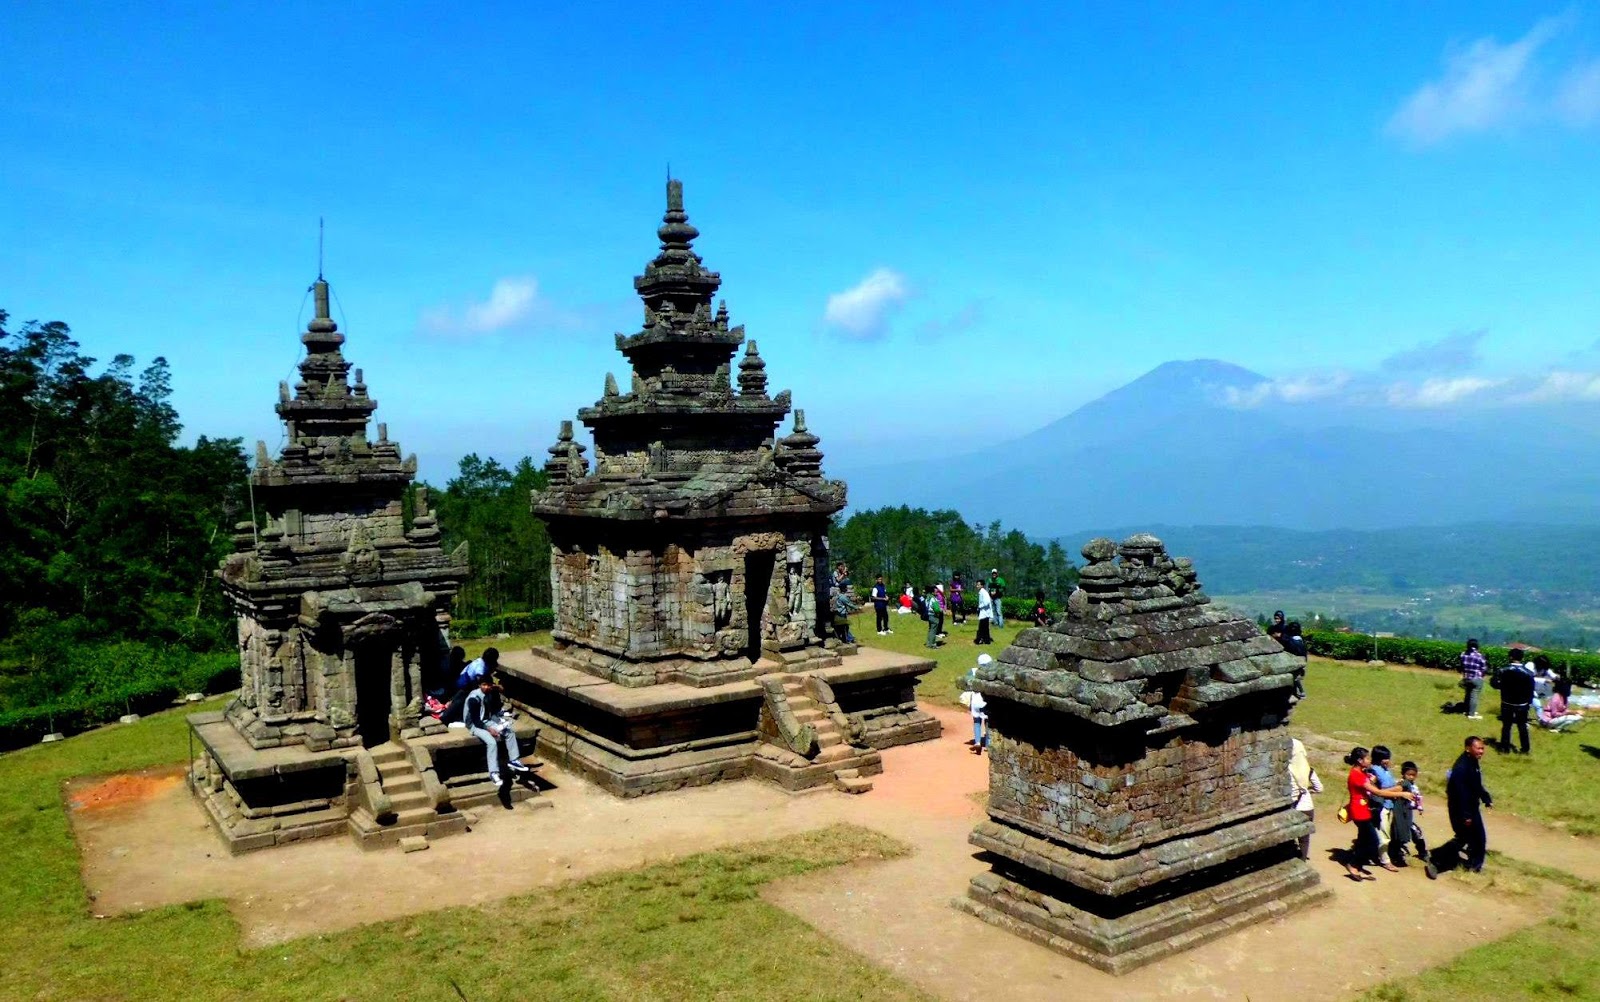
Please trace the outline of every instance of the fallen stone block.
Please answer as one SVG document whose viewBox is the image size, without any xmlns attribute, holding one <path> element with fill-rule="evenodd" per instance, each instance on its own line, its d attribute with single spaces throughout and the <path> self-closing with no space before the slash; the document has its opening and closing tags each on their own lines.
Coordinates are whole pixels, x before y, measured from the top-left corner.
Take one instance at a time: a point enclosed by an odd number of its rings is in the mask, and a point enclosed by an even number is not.
<svg viewBox="0 0 1600 1002">
<path fill-rule="evenodd" d="M 429 849 L 429 843 L 426 836 L 420 835 L 402 837 L 399 841 L 398 844 L 403 853 L 408 853 Z"/>
</svg>

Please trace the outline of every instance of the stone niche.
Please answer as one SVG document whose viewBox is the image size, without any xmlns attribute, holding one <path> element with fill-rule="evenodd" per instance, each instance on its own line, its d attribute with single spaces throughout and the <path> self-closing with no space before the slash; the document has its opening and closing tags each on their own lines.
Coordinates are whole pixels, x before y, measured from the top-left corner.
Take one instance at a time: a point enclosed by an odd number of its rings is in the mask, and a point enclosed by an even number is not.
<svg viewBox="0 0 1600 1002">
<path fill-rule="evenodd" d="M 1094 539 L 1082 551 L 1087 562 L 1064 617 L 1049 629 L 1026 630 L 974 682 L 986 700 L 992 728 L 988 817 L 970 836 L 992 868 L 974 879 L 958 908 L 1101 969 L 1118 974 L 1239 928 L 1317 901 L 1328 894 L 1311 867 L 1299 858 L 1297 840 L 1311 828 L 1294 806 L 1288 773 L 1290 742 L 1286 727 L 1304 665 L 1250 621 L 1209 604 L 1189 561 L 1169 559 L 1159 538 L 1141 533 L 1122 542 Z"/>
</svg>

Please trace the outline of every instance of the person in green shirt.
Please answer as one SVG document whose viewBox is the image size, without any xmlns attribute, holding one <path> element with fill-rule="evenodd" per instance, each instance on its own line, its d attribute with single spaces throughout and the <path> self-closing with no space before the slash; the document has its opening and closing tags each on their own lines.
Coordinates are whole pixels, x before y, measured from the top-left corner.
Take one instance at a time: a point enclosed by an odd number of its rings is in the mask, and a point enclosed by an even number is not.
<svg viewBox="0 0 1600 1002">
<path fill-rule="evenodd" d="M 1002 628 L 1005 624 L 1002 605 L 1006 584 L 1005 580 L 996 568 L 991 570 L 988 587 L 993 607 L 993 625 L 997 628 Z"/>
</svg>

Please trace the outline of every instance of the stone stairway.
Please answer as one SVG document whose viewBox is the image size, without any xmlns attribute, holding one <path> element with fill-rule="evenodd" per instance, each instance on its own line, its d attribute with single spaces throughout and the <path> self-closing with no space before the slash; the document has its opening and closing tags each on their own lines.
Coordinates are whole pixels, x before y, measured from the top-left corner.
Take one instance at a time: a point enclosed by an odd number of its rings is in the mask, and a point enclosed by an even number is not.
<svg viewBox="0 0 1600 1002">
<path fill-rule="evenodd" d="M 366 807 L 358 807 L 350 814 L 349 825 L 352 834 L 363 849 L 368 850 L 400 844 L 401 840 L 419 836 L 430 840 L 466 831 L 469 825 L 466 815 L 450 806 L 436 808 L 405 748 L 393 741 L 370 749 L 371 759 L 377 770 L 382 791 L 388 798 L 388 809 L 375 817 Z"/>
<path fill-rule="evenodd" d="M 822 679 L 806 675 L 788 674 L 763 678 L 766 697 L 763 713 L 763 733 L 767 738 L 758 749 L 754 771 L 793 792 L 829 785 L 845 793 L 860 794 L 873 789 L 869 777 L 882 771 L 881 757 L 876 750 L 852 744 L 846 729 L 850 724 L 832 697 L 832 691 Z"/>
</svg>

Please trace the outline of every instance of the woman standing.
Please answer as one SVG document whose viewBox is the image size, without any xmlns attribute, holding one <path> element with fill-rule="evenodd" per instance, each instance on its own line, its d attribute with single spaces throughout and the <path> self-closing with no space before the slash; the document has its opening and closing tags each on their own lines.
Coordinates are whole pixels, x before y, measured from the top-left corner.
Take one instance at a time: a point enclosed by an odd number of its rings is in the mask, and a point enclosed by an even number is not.
<svg viewBox="0 0 1600 1002">
<path fill-rule="evenodd" d="M 1414 803 L 1414 795 L 1398 787 L 1379 788 L 1367 771 L 1371 763 L 1370 750 L 1357 745 L 1344 760 L 1351 767 L 1347 780 L 1349 799 L 1348 809 L 1349 819 L 1357 826 L 1357 834 L 1350 855 L 1343 864 L 1348 875 L 1352 880 L 1375 879 L 1365 867 L 1369 865 L 1380 865 L 1387 870 L 1398 872 L 1398 868 L 1379 858 L 1380 847 L 1376 820 L 1373 816 L 1368 797 L 1381 798 L 1397 797 Z"/>
<path fill-rule="evenodd" d="M 1296 800 L 1295 808 L 1305 815 L 1308 823 L 1314 822 L 1314 809 L 1313 794 L 1323 792 L 1323 785 L 1310 763 L 1305 747 L 1299 739 L 1291 738 L 1291 756 L 1289 768 Z M 1310 860 L 1311 832 L 1300 838 L 1301 859 Z"/>
</svg>

